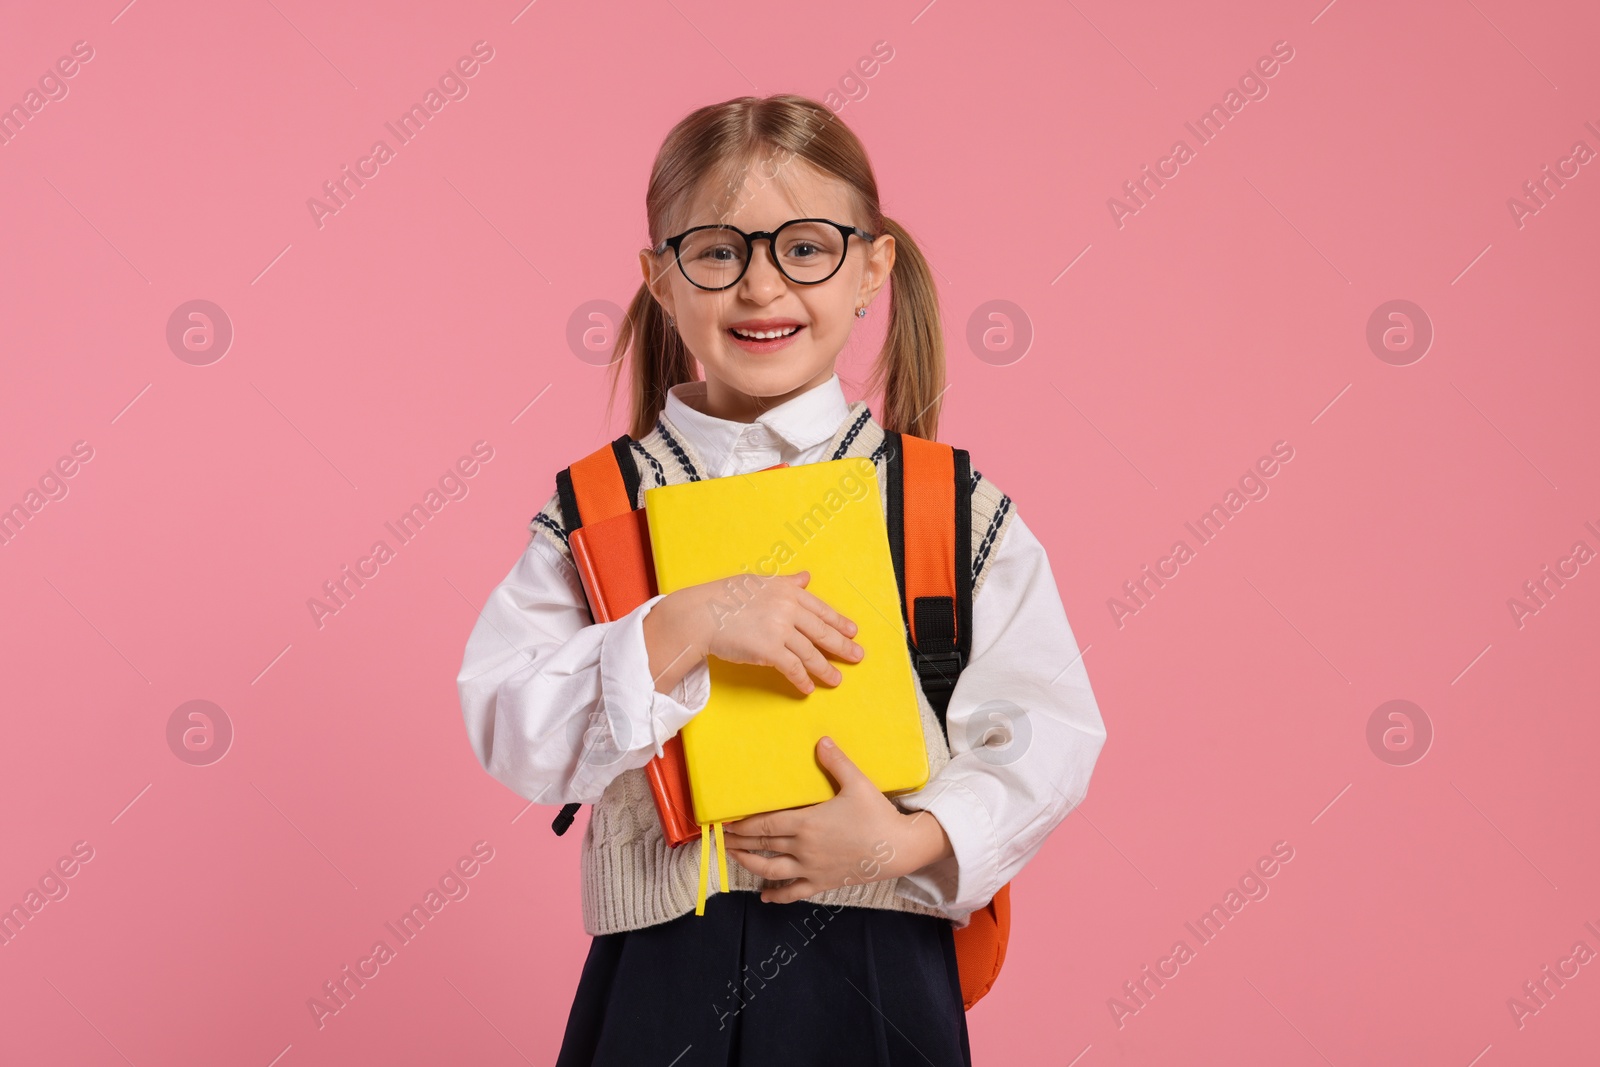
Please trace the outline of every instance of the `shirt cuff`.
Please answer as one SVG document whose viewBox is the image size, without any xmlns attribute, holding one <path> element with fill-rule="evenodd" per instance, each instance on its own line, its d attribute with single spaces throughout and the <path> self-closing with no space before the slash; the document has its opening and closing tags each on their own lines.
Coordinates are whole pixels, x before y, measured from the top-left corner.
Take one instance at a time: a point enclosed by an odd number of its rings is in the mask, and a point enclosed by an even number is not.
<svg viewBox="0 0 1600 1067">
<path fill-rule="evenodd" d="M 895 799 L 906 811 L 925 811 L 937 818 L 950 841 L 954 854 L 900 878 L 899 896 L 942 910 L 963 925 L 967 915 L 987 905 L 998 890 L 999 843 L 991 818 L 976 793 L 957 780 L 940 784 L 937 779 L 915 794 Z"/>
<path fill-rule="evenodd" d="M 643 619 L 666 594 L 657 595 L 650 598 L 611 626 L 600 645 L 601 699 L 617 750 L 628 754 L 649 750 L 661 757 L 664 744 L 705 706 L 710 696 L 709 666 L 703 656 L 669 695 L 657 692 L 649 667 L 649 655 L 643 632 Z"/>
</svg>

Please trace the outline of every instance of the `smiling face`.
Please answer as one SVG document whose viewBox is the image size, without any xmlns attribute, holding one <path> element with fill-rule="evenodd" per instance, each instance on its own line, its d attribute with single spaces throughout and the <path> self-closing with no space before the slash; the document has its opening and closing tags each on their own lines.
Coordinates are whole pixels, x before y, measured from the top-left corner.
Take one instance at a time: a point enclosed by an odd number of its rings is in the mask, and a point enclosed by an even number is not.
<svg viewBox="0 0 1600 1067">
<path fill-rule="evenodd" d="M 885 233 L 870 244 L 853 234 L 848 240 L 844 262 L 830 279 L 811 285 L 793 283 L 774 266 L 766 241 L 758 241 L 745 275 L 732 287 L 712 292 L 695 287 L 680 270 L 670 248 L 659 256 L 645 249 L 639 258 L 651 291 L 672 318 L 687 348 L 700 364 L 706 384 L 706 414 L 748 423 L 765 411 L 828 380 L 857 319 L 855 309 L 869 305 L 890 276 L 894 260 L 894 239 Z M 792 155 L 773 181 L 762 178 L 760 169 L 751 167 L 741 188 L 742 199 L 730 206 L 716 181 L 707 181 L 669 235 L 702 225 L 727 224 L 748 232 L 774 229 L 793 218 L 823 218 L 867 229 L 847 185 Z M 791 330 L 787 337 L 764 340 L 741 338 L 736 330 L 769 334 Z"/>
</svg>

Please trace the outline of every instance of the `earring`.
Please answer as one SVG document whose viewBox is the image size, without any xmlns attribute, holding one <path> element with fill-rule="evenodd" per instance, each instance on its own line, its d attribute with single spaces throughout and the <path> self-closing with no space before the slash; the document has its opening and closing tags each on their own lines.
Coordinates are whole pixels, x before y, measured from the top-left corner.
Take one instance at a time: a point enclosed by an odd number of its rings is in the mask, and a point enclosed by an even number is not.
<svg viewBox="0 0 1600 1067">
<path fill-rule="evenodd" d="M 867 316 L 867 308 L 863 306 L 858 308 L 856 311 L 857 318 L 861 318 Z"/>
</svg>

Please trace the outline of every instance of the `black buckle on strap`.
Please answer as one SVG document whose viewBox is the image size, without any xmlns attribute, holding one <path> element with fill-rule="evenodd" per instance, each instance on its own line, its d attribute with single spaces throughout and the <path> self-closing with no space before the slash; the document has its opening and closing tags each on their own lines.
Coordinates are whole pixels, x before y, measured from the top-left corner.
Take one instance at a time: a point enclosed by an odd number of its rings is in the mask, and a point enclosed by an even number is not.
<svg viewBox="0 0 1600 1067">
<path fill-rule="evenodd" d="M 958 677 L 964 665 L 960 653 L 954 650 L 925 652 L 912 648 L 913 662 L 925 691 L 953 692 Z"/>
<path fill-rule="evenodd" d="M 954 601 L 949 595 L 916 597 L 913 606 L 917 640 L 910 644 L 911 657 L 924 693 L 934 710 L 942 730 L 945 725 L 945 713 L 965 662 L 956 639 Z"/>
</svg>

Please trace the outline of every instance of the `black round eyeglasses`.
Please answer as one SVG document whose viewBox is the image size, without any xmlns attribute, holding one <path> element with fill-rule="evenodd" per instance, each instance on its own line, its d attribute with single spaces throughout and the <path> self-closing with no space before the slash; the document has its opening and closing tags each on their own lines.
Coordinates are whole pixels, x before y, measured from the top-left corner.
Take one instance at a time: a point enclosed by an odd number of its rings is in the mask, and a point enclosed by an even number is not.
<svg viewBox="0 0 1600 1067">
<path fill-rule="evenodd" d="M 686 278 L 698 288 L 714 291 L 730 288 L 743 277 L 754 255 L 754 241 L 766 239 L 771 260 L 783 276 L 797 284 L 816 285 L 832 277 L 843 264 L 851 235 L 871 243 L 875 236 L 856 226 L 815 218 L 792 219 L 771 231 L 746 232 L 730 225 L 712 224 L 696 227 L 661 242 L 652 250 L 657 256 L 673 250 L 678 266 Z"/>
</svg>

